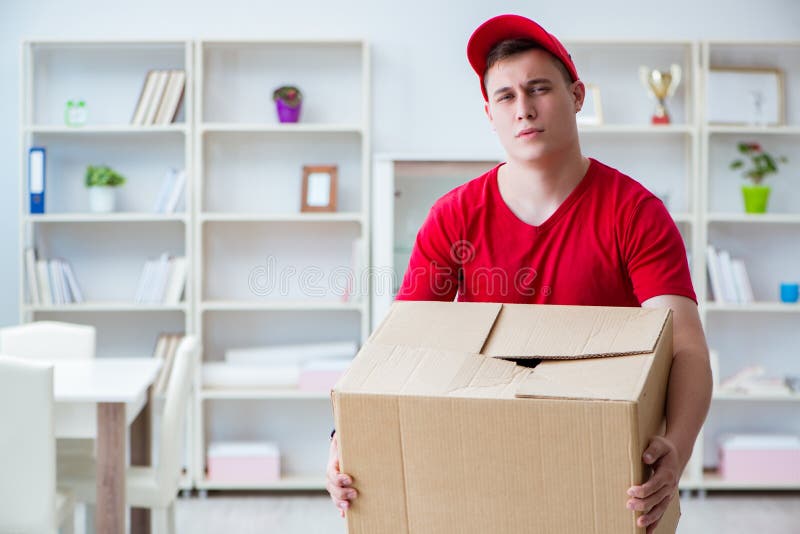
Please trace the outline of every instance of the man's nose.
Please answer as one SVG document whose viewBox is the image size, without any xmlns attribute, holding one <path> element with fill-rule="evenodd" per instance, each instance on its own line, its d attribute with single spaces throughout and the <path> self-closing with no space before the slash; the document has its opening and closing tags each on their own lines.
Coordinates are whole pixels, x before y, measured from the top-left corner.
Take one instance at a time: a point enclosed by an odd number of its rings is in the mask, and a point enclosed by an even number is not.
<svg viewBox="0 0 800 534">
<path fill-rule="evenodd" d="M 516 112 L 518 120 L 531 119 L 536 118 L 536 111 L 535 106 L 532 99 L 527 95 L 523 94 L 520 98 L 517 99 L 517 107 Z"/>
</svg>

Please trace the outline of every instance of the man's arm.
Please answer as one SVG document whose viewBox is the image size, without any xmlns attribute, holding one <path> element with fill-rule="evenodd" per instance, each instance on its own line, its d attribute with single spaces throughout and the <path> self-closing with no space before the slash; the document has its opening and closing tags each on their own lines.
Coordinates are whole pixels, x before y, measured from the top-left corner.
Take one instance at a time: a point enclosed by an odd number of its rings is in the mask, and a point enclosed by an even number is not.
<svg viewBox="0 0 800 534">
<path fill-rule="evenodd" d="M 704 422 L 710 405 L 712 390 L 712 381 L 707 346 L 697 307 L 694 301 L 686 297 L 674 295 L 661 295 L 642 301 L 642 308 L 670 308 L 673 312 L 673 358 L 667 391 L 666 414 L 666 432 L 664 439 L 656 438 L 651 441 L 644 454 L 643 462 L 654 466 L 653 476 L 644 485 L 632 487 L 628 493 L 633 498 L 629 500 L 630 508 L 646 512 L 639 520 L 639 525 L 648 527 L 648 533 L 653 530 L 674 494 L 680 477 L 692 453 L 695 441 Z"/>
</svg>

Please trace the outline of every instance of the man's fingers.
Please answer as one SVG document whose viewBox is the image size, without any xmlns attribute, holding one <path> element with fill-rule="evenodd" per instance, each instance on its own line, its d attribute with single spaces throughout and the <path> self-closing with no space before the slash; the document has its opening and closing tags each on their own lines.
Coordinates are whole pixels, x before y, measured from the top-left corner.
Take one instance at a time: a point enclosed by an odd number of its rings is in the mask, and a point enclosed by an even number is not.
<svg viewBox="0 0 800 534">
<path fill-rule="evenodd" d="M 644 512 L 646 514 L 648 513 L 667 496 L 671 493 L 671 487 L 666 485 L 654 494 L 646 498 L 642 499 L 632 498 L 628 500 L 627 505 L 628 509 Z"/>
<path fill-rule="evenodd" d="M 643 461 L 647 464 L 652 464 L 659 458 L 669 452 L 669 448 L 667 444 L 656 438 L 654 438 L 649 445 L 643 454 Z"/>
<path fill-rule="evenodd" d="M 649 512 L 638 519 L 637 523 L 639 526 L 646 527 L 660 519 L 670 502 L 673 494 L 669 494 L 663 499 Z"/>
</svg>

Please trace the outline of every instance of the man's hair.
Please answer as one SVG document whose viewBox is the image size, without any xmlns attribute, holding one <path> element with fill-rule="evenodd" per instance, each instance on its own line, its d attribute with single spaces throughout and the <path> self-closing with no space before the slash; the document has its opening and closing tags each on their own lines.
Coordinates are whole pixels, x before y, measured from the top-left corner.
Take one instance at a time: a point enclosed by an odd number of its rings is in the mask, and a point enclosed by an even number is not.
<svg viewBox="0 0 800 534">
<path fill-rule="evenodd" d="M 509 39 L 501 41 L 492 47 L 486 58 L 486 69 L 483 76 L 484 87 L 487 87 L 487 81 L 488 73 L 492 66 L 500 61 L 523 52 L 536 49 L 545 51 L 551 60 L 561 73 L 564 80 L 567 85 L 572 83 L 571 77 L 567 69 L 563 63 L 551 53 L 545 49 L 535 41 L 529 39 L 522 38 L 518 39 Z"/>
</svg>

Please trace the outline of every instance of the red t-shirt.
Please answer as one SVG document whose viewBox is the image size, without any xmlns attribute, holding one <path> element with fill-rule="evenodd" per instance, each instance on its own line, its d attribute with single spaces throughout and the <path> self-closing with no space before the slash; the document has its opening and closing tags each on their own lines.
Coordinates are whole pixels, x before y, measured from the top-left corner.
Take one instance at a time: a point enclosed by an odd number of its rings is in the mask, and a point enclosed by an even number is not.
<svg viewBox="0 0 800 534">
<path fill-rule="evenodd" d="M 539 226 L 532 226 L 518 219 L 502 198 L 498 188 L 497 171 L 501 164 L 479 177 L 450 191 L 435 203 L 418 233 L 405 277 L 396 298 L 400 300 L 421 300 L 464 301 L 607 306 L 637 306 L 651 297 L 668 294 L 683 295 L 696 301 L 682 237 L 663 203 L 635 180 L 591 158 L 587 174 L 551 216 Z"/>
</svg>

